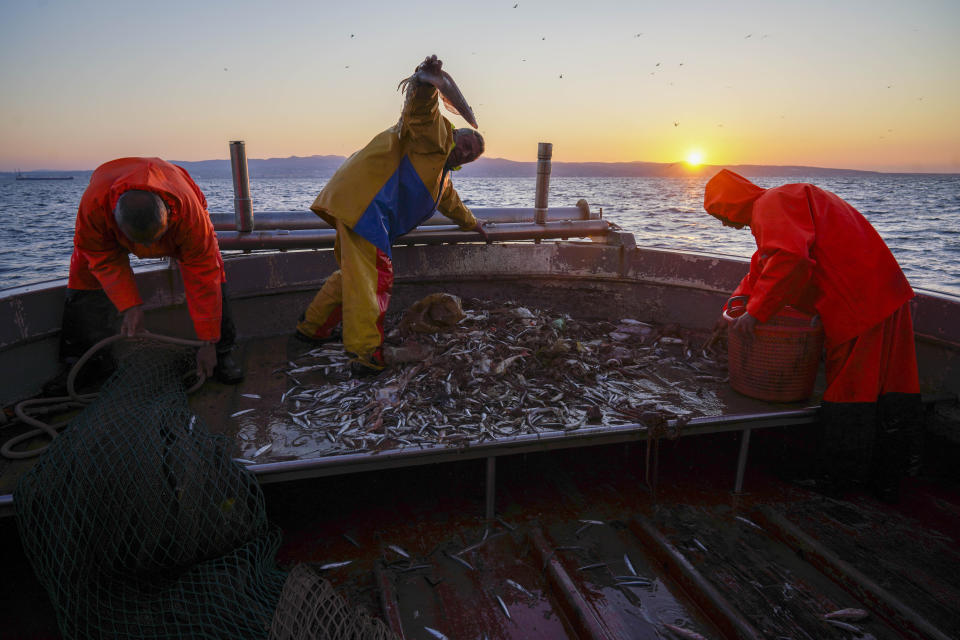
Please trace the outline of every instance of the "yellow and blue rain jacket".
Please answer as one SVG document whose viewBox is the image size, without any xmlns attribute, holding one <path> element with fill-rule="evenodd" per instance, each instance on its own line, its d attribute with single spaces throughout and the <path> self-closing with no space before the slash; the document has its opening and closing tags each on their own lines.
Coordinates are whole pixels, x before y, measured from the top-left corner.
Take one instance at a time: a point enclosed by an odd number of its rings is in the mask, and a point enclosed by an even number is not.
<svg viewBox="0 0 960 640">
<path fill-rule="evenodd" d="M 394 239 L 412 230 L 432 215 L 435 207 L 465 230 L 475 227 L 476 218 L 461 201 L 444 169 L 447 158 L 454 147 L 453 126 L 439 111 L 437 88 L 428 84 L 416 84 L 410 87 L 400 120 L 396 125 L 376 136 L 365 147 L 348 158 L 327 183 L 310 209 L 334 227 L 336 218 L 390 257 Z"/>
</svg>

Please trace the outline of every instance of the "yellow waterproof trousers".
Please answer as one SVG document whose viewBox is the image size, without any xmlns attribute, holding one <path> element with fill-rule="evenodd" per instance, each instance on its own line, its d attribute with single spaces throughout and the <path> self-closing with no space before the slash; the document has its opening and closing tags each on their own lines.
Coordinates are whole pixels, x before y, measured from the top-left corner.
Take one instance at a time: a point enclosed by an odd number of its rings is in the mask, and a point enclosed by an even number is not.
<svg viewBox="0 0 960 640">
<path fill-rule="evenodd" d="M 297 330 L 306 336 L 322 339 L 330 336 L 331 332 L 342 320 L 344 348 L 367 365 L 382 366 L 383 321 L 389 303 L 393 282 L 393 268 L 391 258 L 337 219 L 336 224 L 335 257 L 340 269 L 329 276 L 305 312 L 304 320 L 298 323 Z"/>
</svg>

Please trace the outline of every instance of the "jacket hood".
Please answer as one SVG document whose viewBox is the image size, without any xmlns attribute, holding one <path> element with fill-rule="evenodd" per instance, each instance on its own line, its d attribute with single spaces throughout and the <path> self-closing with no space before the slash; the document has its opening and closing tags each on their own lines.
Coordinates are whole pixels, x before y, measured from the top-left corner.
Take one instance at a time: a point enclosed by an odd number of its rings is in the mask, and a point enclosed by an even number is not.
<svg viewBox="0 0 960 640">
<path fill-rule="evenodd" d="M 705 210 L 713 216 L 727 219 L 735 223 L 749 225 L 751 221 L 753 203 L 767 190 L 758 186 L 736 173 L 723 169 L 707 182 L 705 189 L 704 204 Z"/>
</svg>

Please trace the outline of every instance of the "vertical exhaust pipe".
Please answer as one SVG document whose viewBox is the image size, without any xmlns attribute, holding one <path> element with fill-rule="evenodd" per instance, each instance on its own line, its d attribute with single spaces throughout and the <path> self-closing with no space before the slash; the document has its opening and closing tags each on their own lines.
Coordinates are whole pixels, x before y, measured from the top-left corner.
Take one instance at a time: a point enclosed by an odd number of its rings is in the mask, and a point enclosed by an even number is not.
<svg viewBox="0 0 960 640">
<path fill-rule="evenodd" d="M 234 192 L 235 196 L 234 201 L 236 226 L 236 230 L 240 232 L 251 232 L 254 227 L 254 220 L 249 187 L 248 165 L 245 150 L 245 141 L 230 141 L 229 145 Z"/>
<path fill-rule="evenodd" d="M 540 142 L 538 145 L 538 153 L 537 176 L 535 199 L 535 223 L 542 224 L 546 223 L 547 210 L 548 206 L 548 195 L 551 169 L 552 147 L 552 143 Z"/>
</svg>

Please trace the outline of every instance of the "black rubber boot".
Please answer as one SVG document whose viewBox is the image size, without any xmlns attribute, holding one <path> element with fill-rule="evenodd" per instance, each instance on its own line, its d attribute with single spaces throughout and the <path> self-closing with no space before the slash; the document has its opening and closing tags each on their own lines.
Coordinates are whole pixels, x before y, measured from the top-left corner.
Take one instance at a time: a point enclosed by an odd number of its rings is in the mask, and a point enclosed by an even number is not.
<svg viewBox="0 0 960 640">
<path fill-rule="evenodd" d="M 214 377 L 221 383 L 232 385 L 237 384 L 243 380 L 245 375 L 242 367 L 234 356 L 234 350 L 232 350 L 217 353 L 217 364 L 214 370 Z"/>
</svg>

